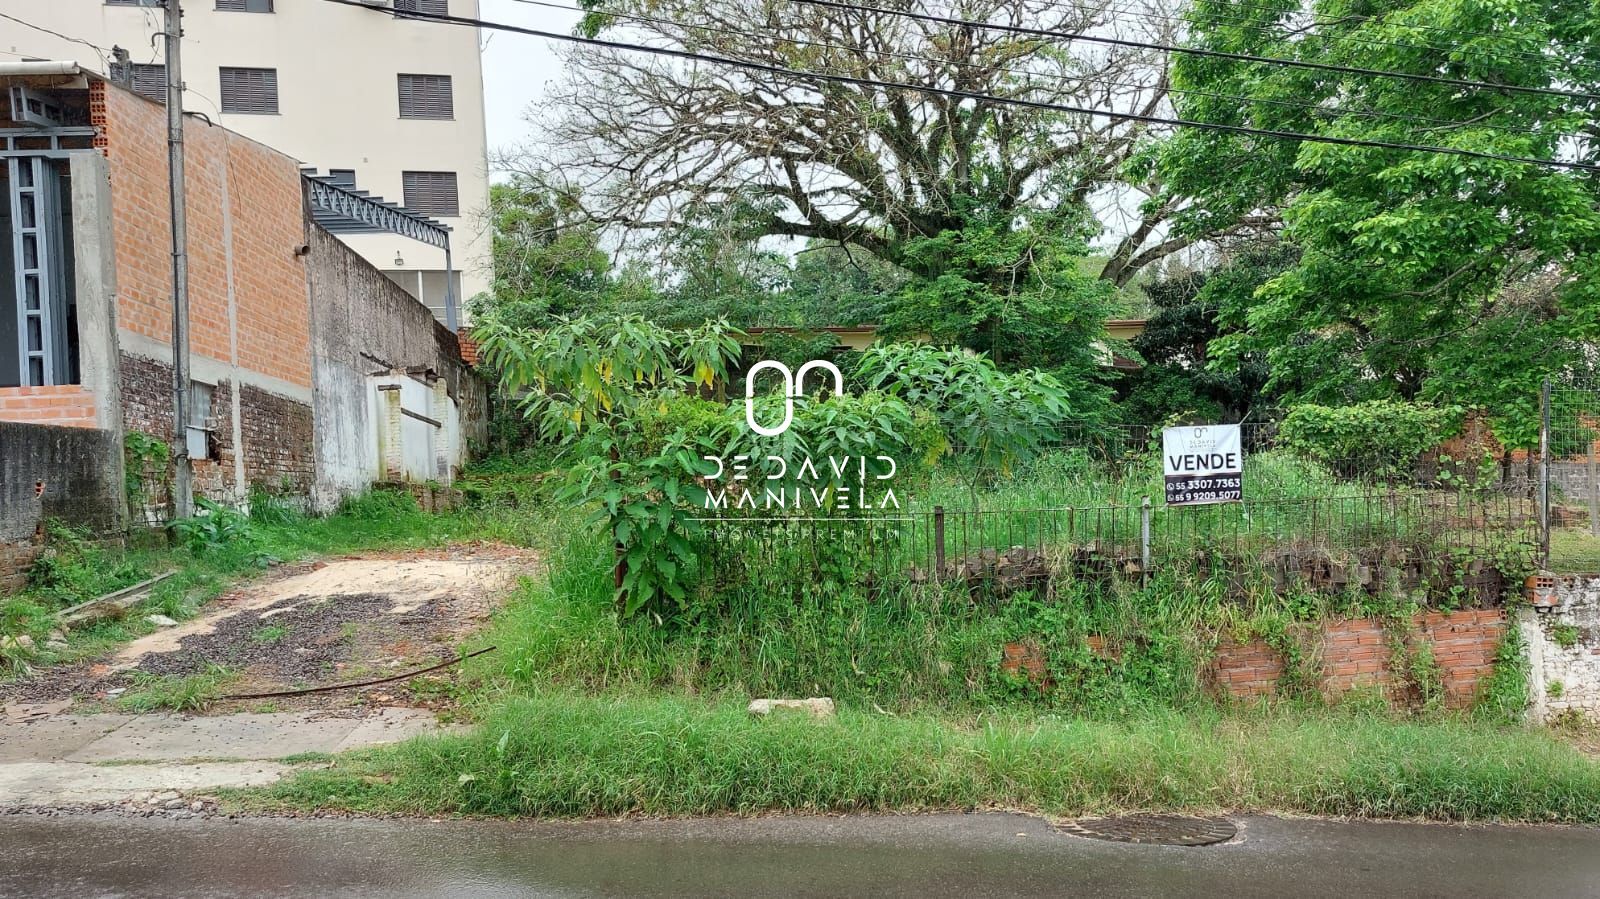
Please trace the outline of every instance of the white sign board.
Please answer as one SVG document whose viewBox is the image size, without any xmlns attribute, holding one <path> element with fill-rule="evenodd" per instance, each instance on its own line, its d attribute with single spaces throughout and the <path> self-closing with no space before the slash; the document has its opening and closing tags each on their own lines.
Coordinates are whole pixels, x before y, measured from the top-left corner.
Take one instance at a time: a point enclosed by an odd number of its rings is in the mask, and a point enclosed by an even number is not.
<svg viewBox="0 0 1600 899">
<path fill-rule="evenodd" d="M 1243 456 L 1239 424 L 1168 428 L 1163 431 L 1163 454 L 1166 504 L 1171 505 L 1198 504 L 1241 501 Z"/>
</svg>

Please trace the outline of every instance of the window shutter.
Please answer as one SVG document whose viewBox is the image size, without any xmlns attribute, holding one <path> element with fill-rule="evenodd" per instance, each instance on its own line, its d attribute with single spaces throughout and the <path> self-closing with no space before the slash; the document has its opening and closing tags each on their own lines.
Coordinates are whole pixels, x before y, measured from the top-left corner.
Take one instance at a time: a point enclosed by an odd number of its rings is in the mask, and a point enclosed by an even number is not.
<svg viewBox="0 0 1600 899">
<path fill-rule="evenodd" d="M 261 13 L 273 13 L 273 0 L 216 0 L 215 9 L 219 11 L 227 11 Z"/>
<path fill-rule="evenodd" d="M 394 8 L 396 12 L 411 12 L 432 15 L 449 15 L 448 0 L 394 0 Z"/>
<path fill-rule="evenodd" d="M 159 102 L 165 103 L 167 95 L 167 78 L 164 64 L 133 64 L 131 84 L 135 92 Z"/>
<path fill-rule="evenodd" d="M 356 174 L 354 169 L 330 169 L 325 180 L 329 183 L 352 190 L 356 188 Z"/>
<path fill-rule="evenodd" d="M 453 97 L 451 76 L 444 75 L 398 74 L 400 118 L 453 119 Z"/>
<path fill-rule="evenodd" d="M 112 64 L 112 79 L 123 83 L 132 90 L 140 95 L 159 103 L 165 103 L 167 89 L 165 67 L 161 64 L 130 63 L 127 67 Z"/>
<path fill-rule="evenodd" d="M 279 114 L 277 75 L 276 69 L 266 68 L 234 68 L 224 67 L 220 69 L 221 87 L 221 112 L 226 113 L 255 114 Z"/>
<path fill-rule="evenodd" d="M 403 204 L 412 211 L 426 215 L 454 217 L 459 215 L 459 201 L 456 172 L 437 172 L 407 171 L 402 173 L 403 187 Z"/>
</svg>

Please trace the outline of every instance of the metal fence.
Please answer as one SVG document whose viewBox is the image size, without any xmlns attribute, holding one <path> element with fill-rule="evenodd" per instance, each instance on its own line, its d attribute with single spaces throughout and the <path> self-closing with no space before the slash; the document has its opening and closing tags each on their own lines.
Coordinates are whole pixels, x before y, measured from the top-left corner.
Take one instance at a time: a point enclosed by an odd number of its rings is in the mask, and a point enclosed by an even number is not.
<svg viewBox="0 0 1600 899">
<path fill-rule="evenodd" d="M 1359 467 L 1310 463 L 1280 448 L 1274 424 L 1246 424 L 1244 502 L 1168 507 L 1162 497 L 1157 427 L 1089 428 L 1068 433 L 1029 464 L 1014 472 L 966 471 L 964 487 L 925 490 L 891 513 L 847 520 L 818 516 L 729 518 L 711 522 L 705 572 L 712 589 L 739 591 L 797 589 L 838 581 L 877 590 L 935 582 L 1008 592 L 1074 581 L 1096 585 L 1164 579 L 1217 581 L 1234 588 L 1299 586 L 1333 591 L 1395 588 L 1452 594 L 1455 605 L 1493 605 L 1543 562 L 1540 490 L 1526 459 L 1494 458 L 1466 473 L 1453 464 L 1467 452 L 1430 452 L 1381 478 Z"/>
<path fill-rule="evenodd" d="M 1550 531 L 1581 532 L 1600 537 L 1600 387 L 1588 374 L 1573 374 L 1547 381 L 1541 405 L 1541 452 L 1530 455 L 1539 461 L 1543 519 L 1547 524 L 1545 536 L 1547 550 Z"/>
</svg>

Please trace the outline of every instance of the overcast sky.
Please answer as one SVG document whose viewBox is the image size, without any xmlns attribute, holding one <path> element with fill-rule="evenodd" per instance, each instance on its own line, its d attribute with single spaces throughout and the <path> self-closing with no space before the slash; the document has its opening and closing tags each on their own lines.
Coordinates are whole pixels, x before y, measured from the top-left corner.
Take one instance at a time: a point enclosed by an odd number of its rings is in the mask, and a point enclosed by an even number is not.
<svg viewBox="0 0 1600 899">
<path fill-rule="evenodd" d="M 560 79 L 563 64 L 558 53 L 565 43 L 506 32 L 484 31 L 482 36 L 487 138 L 491 153 L 524 141 L 533 134 L 523 115 L 529 103 L 542 96 L 547 84 Z M 505 23 L 562 34 L 570 33 L 580 17 L 580 13 L 530 5 L 509 0 L 480 0 L 480 18 L 491 22 Z M 563 5 L 576 6 L 575 0 L 552 0 Z"/>
<path fill-rule="evenodd" d="M 538 136 L 524 115 L 531 102 L 544 96 L 548 85 L 562 78 L 563 62 L 560 53 L 570 43 L 499 31 L 485 30 L 481 33 L 487 139 L 491 156 Z M 480 0 L 480 19 L 498 23 L 505 23 L 560 34 L 570 34 L 582 15 L 575 11 L 538 6 L 515 0 Z M 1103 192 L 1095 201 L 1105 222 L 1133 215 L 1139 199 Z M 1099 245 L 1113 244 L 1123 230 L 1113 223 L 1110 231 L 1094 242 Z M 563 6 L 577 6 L 576 0 L 549 0 Z"/>
</svg>

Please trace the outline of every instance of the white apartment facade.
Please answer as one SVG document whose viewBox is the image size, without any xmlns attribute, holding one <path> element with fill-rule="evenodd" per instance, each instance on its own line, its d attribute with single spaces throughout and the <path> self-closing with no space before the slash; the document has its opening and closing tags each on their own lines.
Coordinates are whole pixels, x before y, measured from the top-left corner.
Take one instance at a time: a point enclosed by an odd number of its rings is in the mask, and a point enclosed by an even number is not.
<svg viewBox="0 0 1600 899">
<path fill-rule="evenodd" d="M 182 0 L 184 31 L 182 60 L 187 110 L 268 145 L 361 190 L 429 216 L 450 227 L 456 305 L 488 288 L 491 275 L 490 246 L 483 215 L 488 201 L 487 151 L 478 30 L 474 28 L 395 18 L 394 3 L 423 12 L 477 17 L 478 0 L 362 0 L 367 6 L 355 7 L 318 0 Z M 110 47 L 127 49 L 131 68 L 125 75 L 137 91 L 163 96 L 162 0 L 0 0 L 0 21 L 0 59 L 71 60 L 116 78 Z M 389 234 L 340 235 L 354 250 L 445 319 L 446 265 L 443 251 Z"/>
</svg>

